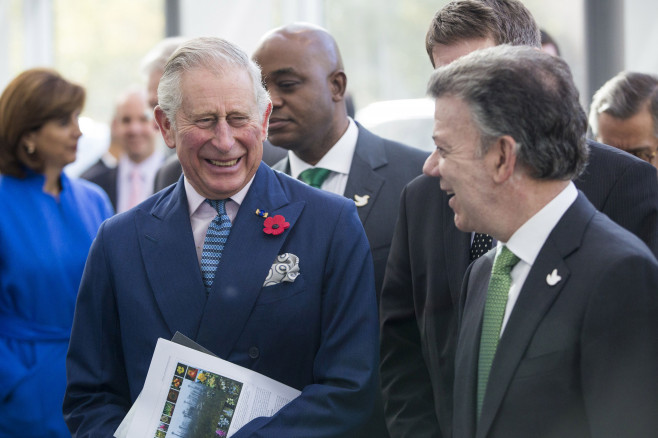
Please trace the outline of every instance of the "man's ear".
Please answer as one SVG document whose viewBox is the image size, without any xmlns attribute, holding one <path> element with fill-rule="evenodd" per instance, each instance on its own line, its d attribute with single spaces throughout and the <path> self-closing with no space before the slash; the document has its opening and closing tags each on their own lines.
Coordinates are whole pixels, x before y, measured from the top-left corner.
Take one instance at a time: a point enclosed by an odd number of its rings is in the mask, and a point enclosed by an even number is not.
<svg viewBox="0 0 658 438">
<path fill-rule="evenodd" d="M 509 179 L 513 174 L 516 167 L 516 142 L 511 136 L 506 135 L 498 138 L 492 146 L 488 154 L 487 155 L 491 154 L 491 158 L 494 170 L 494 181 L 498 183 L 503 183 Z"/>
<path fill-rule="evenodd" d="M 175 135 L 171 126 L 171 122 L 166 115 L 159 105 L 154 108 L 154 115 L 158 126 L 164 140 L 167 146 L 172 149 L 176 148 L 175 139 Z"/>
<path fill-rule="evenodd" d="M 272 110 L 272 103 L 270 102 L 263 116 L 262 132 L 263 140 L 267 139 L 268 132 L 269 118 L 271 114 Z"/>
<path fill-rule="evenodd" d="M 335 102 L 342 101 L 346 92 L 347 78 L 343 70 L 335 70 L 329 77 L 329 82 L 331 87 L 332 95 L 332 100 Z"/>
</svg>

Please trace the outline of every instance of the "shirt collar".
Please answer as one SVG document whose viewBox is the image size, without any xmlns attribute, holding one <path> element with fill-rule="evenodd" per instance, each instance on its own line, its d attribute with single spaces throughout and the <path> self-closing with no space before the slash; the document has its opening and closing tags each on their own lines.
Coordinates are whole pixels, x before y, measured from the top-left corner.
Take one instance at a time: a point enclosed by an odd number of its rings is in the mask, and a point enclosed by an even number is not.
<svg viewBox="0 0 658 438">
<path fill-rule="evenodd" d="M 191 217 L 207 199 L 201 195 L 196 191 L 184 176 L 184 186 L 188 203 L 188 210 Z M 232 201 L 236 203 L 239 207 L 243 201 L 255 177 L 255 173 L 249 182 L 238 192 L 229 198 Z"/>
<path fill-rule="evenodd" d="M 520 227 L 510 238 L 506 245 L 517 257 L 532 266 L 536 258 L 551 232 L 564 214 L 571 205 L 577 199 L 578 192 L 573 182 L 570 182 L 560 193 Z M 498 247 L 502 246 L 503 242 L 499 242 Z"/>
<path fill-rule="evenodd" d="M 338 141 L 321 159 L 315 166 L 311 165 L 305 162 L 298 157 L 290 150 L 288 154 L 290 166 L 291 176 L 297 179 L 300 173 L 310 168 L 324 168 L 336 173 L 347 175 L 349 174 L 358 136 L 358 129 L 354 121 L 348 117 L 349 124 L 347 129 Z"/>
</svg>

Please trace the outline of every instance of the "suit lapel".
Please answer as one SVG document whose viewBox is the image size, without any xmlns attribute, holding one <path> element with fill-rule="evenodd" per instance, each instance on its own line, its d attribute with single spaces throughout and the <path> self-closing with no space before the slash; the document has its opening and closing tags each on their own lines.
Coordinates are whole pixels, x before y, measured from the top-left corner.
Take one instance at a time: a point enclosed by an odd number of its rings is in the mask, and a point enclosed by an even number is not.
<svg viewBox="0 0 658 438">
<path fill-rule="evenodd" d="M 350 170 L 344 194 L 346 198 L 356 200 L 355 196 L 362 197 L 368 196 L 367 203 L 363 205 L 356 204 L 359 217 L 362 223 L 365 224 L 384 182 L 384 178 L 375 172 L 377 169 L 388 164 L 382 139 L 376 137 L 372 134 L 359 126 L 358 128 L 359 132 Z"/>
<path fill-rule="evenodd" d="M 188 207 L 182 178 L 169 194 L 162 197 L 150 212 L 140 210 L 136 212 L 135 219 L 143 261 L 148 279 L 152 287 L 156 302 L 172 334 L 177 330 L 194 338 L 206 299 L 205 289 L 202 282 L 190 223 Z"/>
<path fill-rule="evenodd" d="M 586 225 L 595 213 L 593 207 L 580 192 L 578 198 L 562 217 L 547 239 L 527 277 L 500 341 L 492 367 L 477 434 L 478 437 L 485 437 L 493 422 L 507 390 L 526 351 L 534 336 L 535 331 L 568 281 L 571 272 L 564 259 L 580 246 Z M 556 284 L 550 286 L 547 277 L 555 268 L 562 279 Z"/>
<path fill-rule="evenodd" d="M 262 163 L 233 223 L 232 229 L 223 252 L 201 321 L 196 341 L 223 358 L 227 357 L 241 334 L 261 290 L 263 282 L 271 266 L 291 232 L 305 204 L 301 202 L 290 203 L 273 171 Z M 283 215 L 291 227 L 278 236 L 267 235 L 263 231 L 263 218 L 255 214 L 256 209 L 266 210 L 270 216 Z"/>
<path fill-rule="evenodd" d="M 476 403 L 478 372 L 479 351 L 483 314 L 494 255 L 490 253 L 481 257 L 472 267 L 468 280 L 468 293 L 465 298 L 466 303 L 462 310 L 459 338 L 457 347 L 458 353 L 455 364 L 456 369 L 455 394 L 460 394 L 455 397 L 455 412 L 460 418 L 455 417 L 455 427 L 459 427 L 459 436 L 474 437 L 476 428 Z"/>
</svg>

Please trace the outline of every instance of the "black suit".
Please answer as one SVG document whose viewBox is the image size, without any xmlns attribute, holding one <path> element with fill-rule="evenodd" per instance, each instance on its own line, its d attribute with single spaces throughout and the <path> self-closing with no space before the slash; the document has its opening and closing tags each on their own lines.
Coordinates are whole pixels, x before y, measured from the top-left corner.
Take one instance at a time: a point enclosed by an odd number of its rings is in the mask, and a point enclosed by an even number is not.
<svg viewBox="0 0 658 438">
<path fill-rule="evenodd" d="M 361 126 L 357 123 L 359 132 L 344 194 L 347 198 L 355 200 L 355 195 L 369 196 L 368 202 L 357 209 L 368 239 L 373 257 L 376 290 L 379 296 L 396 220 L 400 194 L 406 184 L 421 173 L 424 161 L 427 157 L 428 153 L 377 136 Z M 373 414 L 367 424 L 354 436 L 360 438 L 385 438 L 389 436 L 384 421 L 381 397 L 378 396 Z M 290 166 L 287 156 L 272 168 L 290 174 Z"/>
<path fill-rule="evenodd" d="M 491 369 L 480 420 L 476 423 L 476 401 L 479 349 L 484 308 L 495 250 L 475 262 L 467 270 L 460 300 L 460 328 L 456 356 L 454 396 L 454 436 L 462 438 L 484 438 L 533 437 L 537 438 L 640 437 L 657 436 L 658 427 L 658 262 L 642 242 L 595 209 L 581 193 L 557 224 L 542 247 L 528 274 L 499 342 Z M 555 285 L 548 281 L 547 275 L 556 271 L 561 278 Z"/>
<path fill-rule="evenodd" d="M 80 177 L 96 184 L 102 188 L 107 194 L 115 211 L 117 208 L 117 187 L 118 167 L 108 167 L 100 158 L 96 163 L 80 175 Z"/>
<path fill-rule="evenodd" d="M 439 189 L 439 179 L 421 176 L 407 186 L 402 195 L 398 222 L 392 244 L 382 291 L 380 310 L 381 328 L 381 374 L 387 420 L 392 437 L 451 437 L 452 399 L 454 372 L 454 357 L 457 335 L 456 311 L 462 280 L 468 264 L 470 234 L 459 231 L 454 224 L 454 214 L 448 205 L 448 197 Z M 575 182 L 596 208 L 640 237 L 658 255 L 658 181 L 655 168 L 630 155 L 608 146 L 590 142 L 590 159 L 587 169 Z"/>
</svg>

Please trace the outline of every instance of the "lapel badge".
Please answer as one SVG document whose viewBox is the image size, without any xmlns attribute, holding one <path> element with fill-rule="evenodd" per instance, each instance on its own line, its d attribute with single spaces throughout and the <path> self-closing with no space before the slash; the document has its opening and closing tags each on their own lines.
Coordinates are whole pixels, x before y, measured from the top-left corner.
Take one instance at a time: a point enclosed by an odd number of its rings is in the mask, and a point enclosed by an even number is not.
<svg viewBox="0 0 658 438">
<path fill-rule="evenodd" d="M 261 217 L 266 218 L 268 217 L 269 213 L 264 211 L 260 209 L 256 209 L 255 214 Z"/>
<path fill-rule="evenodd" d="M 554 269 L 551 273 L 547 275 L 546 280 L 547 284 L 550 286 L 554 286 L 559 282 L 561 281 L 562 277 L 558 274 L 557 269 Z"/>
<path fill-rule="evenodd" d="M 362 196 L 355 194 L 354 197 L 355 205 L 358 207 L 362 207 L 368 204 L 369 199 L 371 195 L 366 195 Z"/>
</svg>

